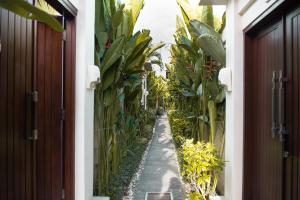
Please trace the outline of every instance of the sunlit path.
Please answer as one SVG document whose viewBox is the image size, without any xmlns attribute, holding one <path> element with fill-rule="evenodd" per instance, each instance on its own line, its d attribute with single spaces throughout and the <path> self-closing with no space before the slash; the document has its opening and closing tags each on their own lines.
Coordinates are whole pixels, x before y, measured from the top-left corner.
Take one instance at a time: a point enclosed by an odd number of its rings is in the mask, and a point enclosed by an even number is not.
<svg viewBox="0 0 300 200">
<path fill-rule="evenodd" d="M 176 152 L 175 147 L 172 140 L 171 131 L 168 119 L 166 114 L 164 114 L 157 120 L 156 129 L 153 140 L 151 144 L 150 149 L 145 162 L 144 169 L 140 178 L 137 182 L 136 187 L 134 194 L 134 200 L 141 200 L 145 199 L 146 192 L 171 192 L 174 200 L 182 200 L 184 195 L 184 190 L 181 183 Z"/>
</svg>

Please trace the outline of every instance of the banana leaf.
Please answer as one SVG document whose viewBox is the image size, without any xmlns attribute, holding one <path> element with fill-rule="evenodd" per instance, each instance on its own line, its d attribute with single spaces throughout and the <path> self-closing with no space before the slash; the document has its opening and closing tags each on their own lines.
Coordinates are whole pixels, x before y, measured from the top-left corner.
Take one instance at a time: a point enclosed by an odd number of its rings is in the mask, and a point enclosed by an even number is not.
<svg viewBox="0 0 300 200">
<path fill-rule="evenodd" d="M 122 4 L 115 13 L 112 18 L 112 27 L 116 29 L 121 23 L 123 20 L 123 10 L 125 6 L 126 5 Z"/>
<path fill-rule="evenodd" d="M 201 47 L 206 54 L 213 57 L 216 60 L 221 63 L 222 67 L 226 65 L 226 52 L 224 47 L 222 41 L 218 40 L 211 35 L 205 34 L 204 34 L 199 37 L 198 36 L 198 41 Z"/>
<path fill-rule="evenodd" d="M 146 56 L 156 56 L 161 54 L 157 54 L 156 51 L 161 48 L 165 46 L 165 44 L 161 42 L 154 45 L 151 45 L 151 46 L 147 48 L 145 52 Z"/>
<path fill-rule="evenodd" d="M 193 31 L 198 37 L 198 41 L 201 48 L 207 55 L 211 56 L 215 59 L 223 65 L 221 66 L 225 66 L 226 62 L 226 53 L 222 40 L 221 36 L 211 27 L 199 21 L 195 20 L 191 20 L 190 22 L 191 28 Z"/>
<path fill-rule="evenodd" d="M 125 41 L 125 37 L 121 37 L 119 38 L 118 38 L 113 42 L 111 46 L 106 53 L 102 63 L 100 67 L 101 67 L 101 70 L 102 74 L 106 74 L 105 73 L 122 55 L 123 48 L 126 40 Z"/>
<path fill-rule="evenodd" d="M 177 14 L 176 19 L 176 33 L 179 37 L 180 36 L 188 37 L 188 34 L 186 30 L 186 26 L 185 24 L 179 16 Z"/>
<path fill-rule="evenodd" d="M 61 32 L 64 30 L 60 22 L 58 21 L 53 17 L 47 13 L 38 8 L 37 8 L 24 0 L 1 0 L 0 3 L 0 7 L 4 8 L 12 12 L 28 19 L 37 20 L 37 21 L 45 23 L 56 31 Z"/>
<path fill-rule="evenodd" d="M 125 9 L 127 10 L 131 10 L 131 11 L 133 26 L 135 26 L 136 22 L 141 11 L 144 5 L 144 0 L 126 0 L 126 5 Z"/>
<path fill-rule="evenodd" d="M 126 36 L 128 40 L 132 35 L 134 27 L 131 15 L 131 10 L 124 10 L 122 20 L 122 22 L 118 28 L 117 31 L 116 37 L 125 36 Z"/>
<path fill-rule="evenodd" d="M 208 6 L 203 6 L 203 9 L 201 19 L 200 21 L 208 25 L 213 28 L 215 27 L 214 22 L 213 8 L 212 5 L 206 5 Z"/>
</svg>

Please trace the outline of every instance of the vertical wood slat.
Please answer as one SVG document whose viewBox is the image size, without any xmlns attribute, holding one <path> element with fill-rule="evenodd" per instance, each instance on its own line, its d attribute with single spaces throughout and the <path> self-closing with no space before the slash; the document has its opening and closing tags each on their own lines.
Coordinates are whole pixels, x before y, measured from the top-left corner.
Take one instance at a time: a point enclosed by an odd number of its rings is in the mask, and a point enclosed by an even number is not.
<svg viewBox="0 0 300 200">
<path fill-rule="evenodd" d="M 15 27 L 14 35 L 14 39 L 15 43 L 14 48 L 14 67 L 15 71 L 14 76 L 14 91 L 13 89 L 14 97 L 13 102 L 15 111 L 14 118 L 14 125 L 13 123 L 14 131 L 14 159 L 15 157 L 14 167 L 13 172 L 14 170 L 14 190 L 19 191 L 14 193 L 14 199 L 19 199 L 22 197 L 21 190 L 21 186 L 22 182 L 21 177 L 22 179 L 21 173 L 22 167 L 20 161 L 21 158 L 20 153 L 24 150 L 20 148 L 24 140 L 21 134 L 20 121 L 20 110 L 21 90 L 20 92 L 22 82 L 20 82 L 21 78 L 20 67 L 21 64 L 20 59 L 21 61 L 20 54 L 20 33 L 21 35 L 20 28 L 20 17 L 16 15 L 15 16 L 15 22 L 14 29 Z"/>
<path fill-rule="evenodd" d="M 44 24 L 38 23 L 37 28 L 38 41 L 37 42 L 38 49 L 37 54 L 37 89 L 39 93 L 39 103 L 38 107 L 39 113 L 39 137 L 37 149 L 38 154 L 37 159 L 38 173 L 37 177 L 38 183 L 37 187 L 38 195 L 38 199 L 47 199 L 52 200 L 61 199 L 62 193 L 62 183 L 63 179 L 62 172 L 62 136 L 61 138 L 62 130 L 61 122 L 62 94 L 62 37 L 62 33 L 57 33 Z"/>
<path fill-rule="evenodd" d="M 21 56 L 20 63 L 20 85 L 21 83 L 20 92 L 20 108 L 24 108 L 24 114 L 20 116 L 20 141 L 20 150 L 19 154 L 22 155 L 21 158 L 20 162 L 21 170 L 21 176 L 22 176 L 20 181 L 21 191 L 21 197 L 26 199 L 30 199 L 27 195 L 26 186 L 26 155 L 27 153 L 26 148 L 27 144 L 26 137 L 26 101 L 27 101 L 26 97 L 27 93 L 26 86 L 26 69 L 28 66 L 26 64 L 26 39 L 22 39 L 22 38 L 26 38 L 26 22 L 27 20 L 21 17 L 20 22 L 20 49 L 21 47 L 20 54 L 20 58 Z M 29 67 L 32 68 L 30 65 Z"/>
<path fill-rule="evenodd" d="M 38 109 L 39 107 L 38 117 L 39 121 L 38 122 L 38 129 L 39 131 L 37 147 L 38 151 L 37 152 L 37 176 L 39 177 L 40 176 L 42 172 L 46 171 L 45 168 L 45 135 L 40 133 L 41 130 L 45 130 L 46 129 L 45 124 L 45 117 L 46 113 L 41 112 L 44 107 L 46 107 L 45 104 L 44 86 L 46 78 L 45 75 L 45 54 L 46 56 L 45 47 L 45 43 L 46 39 L 45 32 L 45 25 L 38 23 L 37 26 L 37 40 L 39 43 L 39 45 L 37 45 L 37 54 L 38 52 L 37 59 L 37 89 L 39 93 L 39 100 Z M 48 180 L 45 176 L 43 179 L 37 177 L 37 187 L 38 185 L 37 194 L 37 199 L 44 199 L 45 191 L 45 185 L 44 181 Z"/>
<path fill-rule="evenodd" d="M 8 156 L 7 164 L 8 164 L 7 168 L 8 180 L 7 178 L 8 194 L 8 199 L 14 199 L 14 170 L 13 172 L 14 167 L 14 163 L 15 159 L 8 159 L 10 158 L 14 158 L 14 126 L 13 128 L 14 113 L 15 111 L 13 103 L 14 99 L 14 70 L 15 72 L 14 65 L 14 31 L 14 27 L 15 23 L 14 22 L 15 16 L 13 13 L 9 13 L 8 30 L 8 69 L 7 80 L 8 78 L 7 85 L 7 97 L 9 100 L 7 103 L 8 110 L 7 113 L 7 123 L 8 128 L 7 133 L 7 158 Z"/>
<path fill-rule="evenodd" d="M 66 40 L 65 63 L 65 72 L 64 91 L 65 91 L 64 95 L 65 115 L 66 113 L 65 124 L 64 149 L 64 178 L 65 176 L 64 186 L 66 197 L 66 199 L 75 199 L 74 191 L 75 185 L 75 181 L 74 176 L 75 178 L 75 153 L 74 155 L 75 149 L 75 123 L 74 125 L 75 119 L 75 60 L 76 38 L 76 23 L 75 18 L 71 20 L 67 20 L 66 25 L 67 36 Z"/>
<path fill-rule="evenodd" d="M 35 67 L 36 67 L 33 62 L 34 55 L 33 46 L 33 39 L 34 35 L 33 28 L 33 22 L 30 20 L 25 20 L 24 18 L 24 27 L 23 31 L 26 33 L 25 60 L 26 72 L 25 70 L 26 75 L 25 82 L 25 86 L 26 94 L 36 89 L 33 83 L 33 79 L 35 76 Z M 26 168 L 25 166 L 26 172 L 26 195 L 28 200 L 31 199 L 35 200 L 36 198 L 36 180 L 36 162 L 35 160 L 36 156 L 35 145 L 37 144 L 33 144 L 31 141 L 26 141 L 26 145 L 25 150 L 26 154 L 25 156 L 26 164 L 25 162 Z M 26 123 L 26 135 L 28 135 L 28 131 L 32 130 L 31 129 L 31 125 L 30 121 L 27 120 Z M 31 111 L 27 110 L 26 111 L 26 119 L 29 119 L 31 118 Z M 28 104 L 29 99 L 26 99 L 26 105 Z"/>
<path fill-rule="evenodd" d="M 6 200 L 8 195 L 7 192 L 7 187 L 8 189 L 7 182 L 8 178 L 7 171 L 7 61 L 8 31 L 7 33 L 8 27 L 8 12 L 5 10 L 1 9 L 1 37 L 2 49 L 0 57 L 1 55 L 0 76 L 0 92 L 1 96 L 0 101 L 0 156 L 1 160 L 0 165 L 0 177 L 3 177 L 3 181 L 0 182 L 0 199 L 2 199 Z"/>
<path fill-rule="evenodd" d="M 52 163 L 52 169 L 51 167 L 52 173 L 52 199 L 60 199 L 62 196 L 62 167 L 63 163 L 62 158 L 62 139 L 63 133 L 61 121 L 62 99 L 62 66 L 63 68 L 62 61 L 62 33 L 56 33 L 51 30 L 53 37 L 54 44 L 52 49 L 53 53 L 52 59 L 53 63 L 51 68 L 52 70 L 52 101 L 53 109 L 51 118 L 52 124 L 52 153 L 51 157 Z"/>
</svg>

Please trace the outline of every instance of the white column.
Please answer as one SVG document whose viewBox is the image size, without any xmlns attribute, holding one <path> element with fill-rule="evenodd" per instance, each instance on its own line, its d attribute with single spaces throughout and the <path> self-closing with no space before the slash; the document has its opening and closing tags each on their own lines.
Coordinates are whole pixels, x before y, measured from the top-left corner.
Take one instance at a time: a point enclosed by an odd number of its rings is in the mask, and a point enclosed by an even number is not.
<svg viewBox="0 0 300 200">
<path fill-rule="evenodd" d="M 240 26 L 241 19 L 238 13 L 238 0 L 229 0 L 227 6 L 227 11 L 226 40 L 226 66 L 232 70 L 232 92 L 227 93 L 226 98 L 226 135 L 225 158 L 226 162 L 225 171 L 225 196 L 226 200 L 242 200 L 243 176 L 243 101 L 243 64 L 243 43 L 244 43 L 242 30 Z"/>
<path fill-rule="evenodd" d="M 75 134 L 75 200 L 88 200 L 92 198 L 93 192 L 93 127 L 94 105 L 94 91 L 86 89 L 86 77 L 88 64 L 94 64 L 94 37 L 95 1 L 91 0 L 85 1 L 81 0 L 77 2 L 78 14 L 76 19 L 77 23 L 76 36 L 76 89 Z"/>
</svg>

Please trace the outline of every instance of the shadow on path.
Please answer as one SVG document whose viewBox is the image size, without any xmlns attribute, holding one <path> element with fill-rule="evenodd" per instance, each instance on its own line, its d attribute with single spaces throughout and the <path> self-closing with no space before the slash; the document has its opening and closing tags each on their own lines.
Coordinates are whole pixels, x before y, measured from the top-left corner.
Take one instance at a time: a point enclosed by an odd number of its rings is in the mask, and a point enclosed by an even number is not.
<svg viewBox="0 0 300 200">
<path fill-rule="evenodd" d="M 153 139 L 145 162 L 143 171 L 139 180 L 137 181 L 135 190 L 134 191 L 134 200 L 144 200 L 145 198 L 146 192 L 172 192 L 174 200 L 184 200 L 184 191 L 181 183 L 179 170 L 176 152 L 174 144 L 172 139 L 170 126 L 168 120 L 167 116 L 168 115 L 164 114 L 157 120 L 156 127 Z"/>
</svg>

